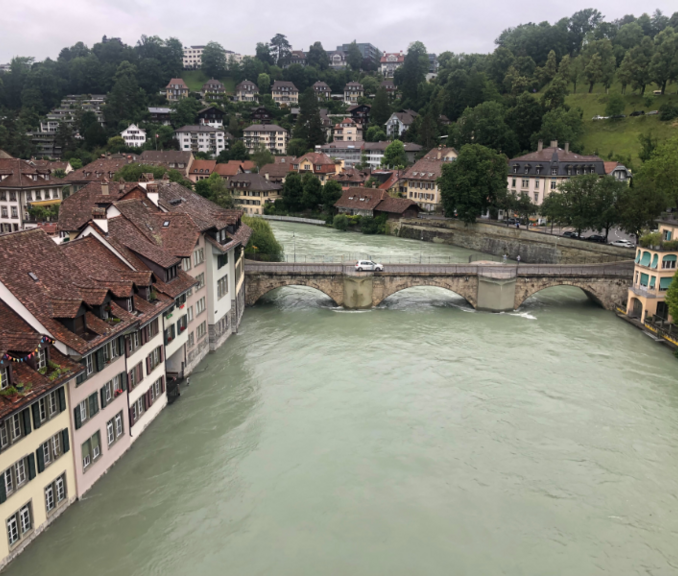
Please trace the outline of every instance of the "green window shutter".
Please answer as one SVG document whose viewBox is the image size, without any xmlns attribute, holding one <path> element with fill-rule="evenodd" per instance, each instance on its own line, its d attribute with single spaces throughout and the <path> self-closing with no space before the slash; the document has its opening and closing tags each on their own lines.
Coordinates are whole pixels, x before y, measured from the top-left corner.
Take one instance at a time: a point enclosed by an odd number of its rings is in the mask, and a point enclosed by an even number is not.
<svg viewBox="0 0 678 576">
<path fill-rule="evenodd" d="M 126 392 L 127 388 L 127 374 L 126 372 L 122 372 L 119 376 L 120 389 L 121 389 Z"/>
<path fill-rule="evenodd" d="M 125 353 L 125 337 L 121 335 L 118 339 L 118 351 L 119 355 L 124 355 Z"/>
<path fill-rule="evenodd" d="M 31 480 L 36 477 L 35 455 L 32 453 L 27 456 L 28 466 L 28 472 L 29 480 Z"/>
<path fill-rule="evenodd" d="M 98 411 L 99 409 L 98 396 L 96 392 L 89 396 L 89 401 L 90 417 L 94 416 Z"/>
<path fill-rule="evenodd" d="M 655 286 L 656 281 L 656 277 L 655 276 L 651 276 L 650 281 L 650 288 L 654 288 Z"/>
<path fill-rule="evenodd" d="M 65 387 L 61 387 L 58 391 L 58 395 L 59 405 L 60 412 L 63 412 L 66 408 Z"/>
<path fill-rule="evenodd" d="M 0 504 L 4 503 L 6 500 L 6 495 L 5 482 L 3 481 L 1 482 L 0 483 Z"/>
<path fill-rule="evenodd" d="M 101 407 L 103 410 L 106 406 L 106 400 L 105 391 L 105 387 L 100 390 L 101 402 Z"/>
<path fill-rule="evenodd" d="M 22 411 L 23 422 L 24 424 L 24 435 L 28 435 L 31 431 L 31 422 L 30 409 L 27 408 Z"/>
<path fill-rule="evenodd" d="M 672 277 L 666 277 L 660 279 L 660 290 L 668 290 L 669 286 L 670 286 L 673 279 Z"/>
<path fill-rule="evenodd" d="M 103 370 L 104 366 L 104 361 L 103 348 L 100 348 L 100 349 L 96 351 L 95 357 L 96 361 L 96 368 L 97 372 Z"/>
<path fill-rule="evenodd" d="M 640 282 L 641 286 L 648 286 L 649 277 L 648 274 L 642 273 L 641 274 Z"/>
<path fill-rule="evenodd" d="M 41 420 L 39 408 L 39 402 L 34 402 L 31 407 L 33 415 L 33 420 L 35 429 L 36 429 L 40 428 L 41 424 Z"/>
<path fill-rule="evenodd" d="M 73 413 L 74 411 L 74 425 L 76 430 L 80 428 L 81 426 L 81 417 L 79 405 L 74 408 Z"/>
<path fill-rule="evenodd" d="M 68 429 L 64 429 L 61 433 L 62 435 L 62 439 L 63 453 L 67 453 L 70 450 L 69 437 Z"/>
<path fill-rule="evenodd" d="M 40 473 L 44 471 L 45 466 L 44 465 L 44 456 L 43 447 L 42 445 L 36 450 L 37 464 L 38 472 Z"/>
</svg>

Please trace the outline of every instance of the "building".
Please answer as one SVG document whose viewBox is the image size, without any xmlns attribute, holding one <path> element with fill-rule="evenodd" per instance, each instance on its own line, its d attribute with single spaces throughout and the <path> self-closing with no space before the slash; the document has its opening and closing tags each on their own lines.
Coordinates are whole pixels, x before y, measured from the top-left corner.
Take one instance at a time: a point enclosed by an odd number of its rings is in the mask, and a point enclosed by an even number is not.
<svg viewBox="0 0 678 576">
<path fill-rule="evenodd" d="M 297 158 L 292 161 L 292 170 L 302 175 L 307 173 L 311 173 L 317 176 L 324 185 L 329 177 L 340 171 L 340 168 L 335 161 L 326 154 L 314 152 L 316 153 L 309 153 Z"/>
<path fill-rule="evenodd" d="M 279 126 L 274 124 L 254 124 L 244 129 L 243 134 L 243 141 L 250 154 L 261 144 L 275 154 L 286 154 L 289 135 L 287 131 Z"/>
<path fill-rule="evenodd" d="M 261 174 L 253 173 L 240 173 L 230 178 L 228 184 L 236 206 L 248 214 L 260 215 L 264 213 L 264 204 L 276 202 L 274 201 L 282 197 L 282 185 L 270 181 Z"/>
<path fill-rule="evenodd" d="M 355 187 L 344 191 L 341 198 L 334 205 L 340 214 L 357 215 L 368 217 L 373 217 L 375 208 L 385 199 L 389 197 L 385 190 L 371 188 Z"/>
<path fill-rule="evenodd" d="M 336 142 L 347 142 L 351 141 L 356 142 L 363 140 L 363 134 L 362 125 L 358 124 L 351 118 L 344 118 L 341 122 L 335 125 L 333 131 L 333 140 Z"/>
<path fill-rule="evenodd" d="M 380 83 L 380 88 L 384 88 L 391 99 L 395 99 L 397 96 L 397 88 L 392 79 L 386 79 Z"/>
<path fill-rule="evenodd" d="M 312 87 L 317 96 L 319 101 L 327 101 L 330 97 L 331 91 L 329 85 L 321 81 L 317 81 Z"/>
<path fill-rule="evenodd" d="M 345 51 L 339 50 L 328 53 L 328 57 L 330 62 L 330 68 L 335 69 L 342 69 L 346 67 L 347 63 L 346 59 L 347 55 Z"/>
<path fill-rule="evenodd" d="M 369 171 L 363 171 L 353 168 L 344 168 L 341 172 L 330 176 L 329 179 L 337 181 L 345 189 L 355 187 L 364 187 L 366 182 L 370 176 Z"/>
<path fill-rule="evenodd" d="M 272 97 L 274 102 L 280 106 L 288 106 L 297 105 L 299 100 L 299 91 L 292 82 L 276 80 L 272 87 Z"/>
<path fill-rule="evenodd" d="M 217 164 L 216 160 L 201 160 L 197 159 L 193 161 L 188 178 L 193 182 L 209 178 L 212 173 L 216 171 Z"/>
<path fill-rule="evenodd" d="M 393 78 L 395 71 L 403 65 L 405 56 L 402 51 L 399 53 L 383 53 L 380 58 L 380 65 L 379 70 L 382 75 L 387 78 Z"/>
<path fill-rule="evenodd" d="M 666 302 L 666 293 L 676 273 L 678 254 L 678 221 L 673 214 L 669 214 L 657 221 L 660 241 L 656 244 L 639 245 L 636 250 L 633 284 L 629 288 L 626 309 L 626 314 L 643 322 L 671 322 L 675 323 L 678 319 L 670 317 L 668 306 Z"/>
<path fill-rule="evenodd" d="M 194 160 L 193 151 L 182 151 L 170 150 L 166 151 L 144 150 L 139 159 L 139 163 L 159 166 L 163 166 L 169 170 L 177 170 L 187 176 Z"/>
<path fill-rule="evenodd" d="M 260 174 L 269 181 L 278 184 L 283 184 L 287 175 L 291 171 L 293 162 L 294 162 L 295 158 L 291 156 L 276 156 L 273 163 L 264 165 L 259 171 Z"/>
<path fill-rule="evenodd" d="M 191 46 L 189 47 L 184 47 L 183 56 L 183 69 L 197 69 L 202 67 L 202 54 L 205 46 Z"/>
<path fill-rule="evenodd" d="M 302 66 L 306 66 L 306 54 L 301 50 L 291 50 L 289 62 L 286 67 L 293 64 L 297 64 Z"/>
<path fill-rule="evenodd" d="M 422 210 L 430 212 L 441 209 L 441 199 L 440 192 L 437 182 L 442 173 L 443 164 L 456 160 L 458 153 L 454 148 L 446 148 L 439 146 L 428 153 L 407 170 L 402 176 L 402 187 L 405 198 L 415 201 Z"/>
<path fill-rule="evenodd" d="M 73 171 L 73 167 L 71 165 L 69 161 L 42 160 L 34 159 L 27 161 L 38 169 L 47 169 L 53 174 L 58 170 L 62 170 L 64 174 L 68 174 Z"/>
<path fill-rule="evenodd" d="M 271 124 L 273 117 L 272 113 L 267 110 L 264 106 L 258 106 L 260 107 L 253 108 L 251 112 L 251 118 L 254 124 Z"/>
<path fill-rule="evenodd" d="M 585 174 L 597 174 L 602 177 L 606 175 L 605 164 L 602 159 L 596 156 L 587 156 L 576 154 L 570 151 L 568 142 L 564 149 L 558 148 L 558 141 L 552 141 L 549 147 L 544 148 L 542 141 L 538 141 L 538 151 L 509 160 L 508 189 L 517 195 L 527 193 L 534 204 L 540 205 L 546 196 L 557 190 L 558 186 L 573 176 Z"/>
<path fill-rule="evenodd" d="M 358 82 L 350 82 L 345 85 L 344 90 L 344 103 L 348 105 L 354 105 L 358 104 L 358 99 L 364 96 L 364 90 L 362 85 Z"/>
<path fill-rule="evenodd" d="M 29 161 L 11 158 L 0 158 L 0 233 L 6 233 L 36 227 L 38 221 L 35 216 L 31 215 L 31 208 L 48 207 L 60 204 L 63 197 L 63 191 L 65 187 L 64 179 L 58 179 L 52 175 L 50 168 L 35 165 Z"/>
<path fill-rule="evenodd" d="M 359 104 L 355 105 L 349 106 L 347 110 L 353 120 L 358 124 L 362 125 L 363 127 L 369 125 L 369 117 L 371 109 L 371 106 L 364 104 Z"/>
<path fill-rule="evenodd" d="M 364 142 L 362 148 L 363 154 L 367 163 L 371 169 L 376 169 L 380 167 L 386 148 L 392 143 L 389 141 L 381 142 Z M 422 151 L 422 146 L 409 142 L 402 143 L 403 144 L 408 163 L 414 163 L 416 155 Z"/>
<path fill-rule="evenodd" d="M 63 98 L 59 106 L 46 114 L 46 119 L 40 122 L 40 133 L 56 133 L 60 124 L 63 123 L 73 126 L 77 118 L 82 112 L 92 112 L 96 117 L 98 122 L 104 127 L 105 121 L 103 111 L 106 99 L 106 95 L 100 94 L 82 94 L 80 95 L 69 95 Z"/>
<path fill-rule="evenodd" d="M 202 93 L 205 98 L 214 97 L 223 97 L 226 92 L 224 85 L 219 81 L 213 78 L 203 84 L 202 89 Z"/>
<path fill-rule="evenodd" d="M 124 139 L 127 146 L 134 147 L 139 147 L 143 146 L 146 142 L 146 131 L 140 128 L 136 124 L 132 124 L 120 133 L 122 138 Z"/>
<path fill-rule="evenodd" d="M 404 198 L 395 198 L 386 196 L 374 209 L 374 216 L 376 217 L 385 214 L 389 220 L 398 220 L 402 218 L 417 218 L 420 211 L 420 208 L 418 204 L 412 200 Z"/>
<path fill-rule="evenodd" d="M 182 78 L 172 78 L 169 82 L 166 88 L 166 97 L 168 101 L 172 102 L 176 102 L 188 96 L 190 90 Z"/>
<path fill-rule="evenodd" d="M 198 111 L 198 123 L 202 126 L 209 126 L 213 128 L 223 128 L 223 122 L 224 114 L 222 110 L 214 106 L 209 106 Z"/>
<path fill-rule="evenodd" d="M 625 166 L 619 162 L 613 161 L 609 162 L 605 161 L 604 164 L 604 170 L 606 175 L 614 177 L 617 181 L 629 182 L 631 177 L 631 171 Z"/>
<path fill-rule="evenodd" d="M 144 151 L 140 157 L 130 154 L 124 154 L 113 155 L 98 159 L 70 173 L 61 181 L 67 185 L 64 189 L 64 194 L 72 194 L 89 183 L 95 181 L 112 180 L 120 169 L 126 165 L 137 161 L 151 151 Z"/>
<path fill-rule="evenodd" d="M 431 74 L 437 75 L 439 66 L 438 62 L 437 55 L 433 53 L 431 53 L 426 56 L 428 56 L 429 64 L 429 68 L 428 73 Z"/>
<path fill-rule="evenodd" d="M 176 130 L 175 135 L 179 143 L 180 151 L 203 152 L 215 157 L 226 148 L 226 138 L 224 130 L 206 125 L 198 125 L 196 126 L 185 126 Z"/>
<path fill-rule="evenodd" d="M 258 102 L 258 88 L 256 84 L 248 80 L 244 80 L 238 84 L 235 88 L 234 100 L 238 102 Z"/>
<path fill-rule="evenodd" d="M 402 110 L 401 111 L 393 113 L 386 123 L 386 132 L 389 137 L 395 139 L 399 138 L 412 124 L 418 115 L 414 110 Z"/>
<path fill-rule="evenodd" d="M 6 537 L 0 539 L 0 568 L 4 567 L 65 510 L 77 497 L 69 416 L 71 409 L 67 388 L 85 368 L 72 360 L 58 350 L 53 339 L 33 327 L 10 307 L 4 300 L 0 301 L 0 389 L 4 395 L 0 407 L 0 441 L 1 459 L 0 506 Z"/>
<path fill-rule="evenodd" d="M 219 163 L 215 165 L 214 171 L 227 181 L 233 176 L 237 174 L 245 172 L 243 165 L 243 161 L 231 160 L 225 163 Z"/>
<path fill-rule="evenodd" d="M 151 122 L 160 124 L 165 125 L 171 125 L 171 115 L 172 109 L 168 107 L 149 107 L 148 110 L 151 118 Z"/>
<path fill-rule="evenodd" d="M 345 167 L 352 167 L 362 162 L 362 148 L 365 142 L 341 142 L 333 142 L 321 145 L 316 147 L 316 151 L 323 153 L 336 160 L 343 161 Z"/>
<path fill-rule="evenodd" d="M 364 60 L 369 60 L 377 64 L 379 61 L 381 55 L 381 51 L 376 47 L 369 43 L 356 43 L 359 49 Z M 337 51 L 348 53 L 349 48 L 351 44 L 344 44 L 337 47 Z"/>
</svg>

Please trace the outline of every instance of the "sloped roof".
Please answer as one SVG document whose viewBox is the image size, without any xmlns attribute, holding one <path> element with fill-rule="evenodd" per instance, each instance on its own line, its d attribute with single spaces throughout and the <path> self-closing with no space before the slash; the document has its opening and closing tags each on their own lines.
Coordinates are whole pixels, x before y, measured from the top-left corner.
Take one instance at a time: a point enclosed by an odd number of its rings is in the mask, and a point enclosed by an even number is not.
<svg viewBox="0 0 678 576">
<path fill-rule="evenodd" d="M 269 181 L 263 175 L 256 173 L 240 173 L 242 174 L 237 174 L 230 178 L 229 183 L 230 188 L 246 187 L 247 190 L 262 191 L 268 191 L 281 190 L 282 186 Z"/>
<path fill-rule="evenodd" d="M 190 170 L 189 174 L 194 174 L 202 172 L 204 174 L 206 170 L 210 175 L 215 169 L 217 164 L 216 160 L 197 160 L 197 159 L 193 161 Z"/>
<path fill-rule="evenodd" d="M 70 183 L 83 183 L 93 181 L 100 181 L 106 179 L 112 179 L 115 174 L 123 167 L 128 164 L 135 162 L 138 157 L 130 154 L 131 155 L 117 155 L 110 157 L 98 159 L 84 166 L 80 169 L 74 170 L 67 175 L 62 181 Z"/>
<path fill-rule="evenodd" d="M 229 177 L 234 175 L 241 171 L 242 171 L 242 162 L 237 160 L 230 160 L 226 163 L 220 163 L 215 165 L 214 171 L 218 174 L 223 177 Z"/>
<path fill-rule="evenodd" d="M 164 165 L 184 163 L 187 167 L 190 164 L 192 153 L 188 152 L 171 150 L 167 151 L 160 151 L 146 150 L 141 153 L 140 163 L 145 164 L 151 162 L 153 162 Z"/>
<path fill-rule="evenodd" d="M 167 88 L 171 88 L 169 87 L 173 85 L 176 84 L 182 85 L 180 86 L 188 91 L 188 87 L 182 78 L 172 78 L 168 83 Z"/>
<path fill-rule="evenodd" d="M 12 158 L 0 158 L 0 176 L 4 177 L 0 182 L 0 188 L 10 187 L 14 188 L 39 186 L 44 184 L 44 175 L 50 175 L 51 171 L 47 168 L 43 168 L 33 165 L 30 161 Z M 37 176 L 38 180 L 34 181 L 32 176 Z M 63 181 L 56 180 L 56 185 Z M 50 185 L 55 185 L 50 181 Z"/>
<path fill-rule="evenodd" d="M 364 210 L 374 210 L 388 195 L 385 190 L 361 187 L 355 187 L 344 191 L 341 198 L 333 205 L 337 208 Z"/>
<path fill-rule="evenodd" d="M 375 209 L 377 211 L 397 214 L 401 214 L 410 209 L 420 210 L 418 204 L 412 200 L 404 198 L 397 198 L 387 197 L 379 203 Z"/>
</svg>

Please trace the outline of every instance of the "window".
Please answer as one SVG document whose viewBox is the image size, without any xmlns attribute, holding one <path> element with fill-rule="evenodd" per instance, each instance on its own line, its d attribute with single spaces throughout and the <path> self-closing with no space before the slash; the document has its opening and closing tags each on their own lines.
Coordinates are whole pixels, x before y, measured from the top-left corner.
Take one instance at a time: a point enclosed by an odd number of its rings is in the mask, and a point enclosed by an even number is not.
<svg viewBox="0 0 678 576">
<path fill-rule="evenodd" d="M 226 275 L 217 281 L 217 298 L 220 299 L 228 293 L 228 276 Z"/>
<path fill-rule="evenodd" d="M 3 390 L 9 387 L 9 372 L 7 368 L 3 366 L 0 366 L 0 389 Z"/>
<path fill-rule="evenodd" d="M 130 391 L 137 385 L 140 383 L 143 378 L 143 367 L 141 362 L 135 366 L 128 374 L 128 382 L 129 386 L 128 387 Z"/>
<path fill-rule="evenodd" d="M 46 511 L 49 513 L 64 502 L 67 500 L 66 479 L 65 474 L 63 474 L 57 478 L 45 488 L 45 495 Z"/>
<path fill-rule="evenodd" d="M 11 209 L 11 218 L 15 219 L 18 218 L 18 211 L 16 206 L 12 206 Z"/>
<path fill-rule="evenodd" d="M 119 340 L 115 339 L 103 346 L 103 353 L 104 361 L 107 365 L 109 363 L 119 355 L 118 342 Z"/>
<path fill-rule="evenodd" d="M 115 416 L 114 421 L 114 425 L 115 429 L 116 439 L 123 435 L 124 431 L 123 424 L 123 418 L 122 411 Z"/>
<path fill-rule="evenodd" d="M 534 203 L 538 203 L 539 199 L 539 194 L 538 192 L 534 192 Z"/>
<path fill-rule="evenodd" d="M 552 180 L 550 185 L 550 189 L 552 190 L 556 190 L 557 184 L 556 180 Z"/>
<path fill-rule="evenodd" d="M 187 322 L 190 323 L 194 318 L 193 310 L 193 306 L 189 306 L 187 310 Z"/>
<path fill-rule="evenodd" d="M 202 338 L 206 335 L 206 321 L 203 321 L 198 327 L 196 331 L 196 336 L 199 341 Z"/>
<path fill-rule="evenodd" d="M 196 285 L 195 289 L 198 290 L 204 287 L 205 285 L 204 273 L 202 273 L 195 277 L 195 278 L 198 282 L 197 287 Z"/>
<path fill-rule="evenodd" d="M 205 297 L 202 297 L 196 304 L 196 316 L 200 314 L 205 311 Z"/>
<path fill-rule="evenodd" d="M 225 254 L 220 254 L 217 258 L 217 268 L 220 269 L 224 266 L 228 264 L 228 255 L 227 253 Z"/>
<path fill-rule="evenodd" d="M 522 188 L 528 188 L 529 186 L 529 179 L 523 179 L 522 182 Z"/>
<path fill-rule="evenodd" d="M 194 263 L 196 266 L 204 262 L 204 250 L 203 248 L 199 248 L 194 251 L 193 259 Z"/>
<path fill-rule="evenodd" d="M 535 188 L 537 190 L 539 190 L 540 185 L 540 181 L 538 178 L 534 180 Z"/>
<path fill-rule="evenodd" d="M 9 517 L 7 521 L 7 525 L 8 539 L 10 548 L 14 546 L 22 540 L 32 529 L 32 516 L 31 503 L 29 502 L 18 511 Z"/>
<path fill-rule="evenodd" d="M 141 416 L 142 416 L 146 409 L 145 403 L 146 395 L 144 394 L 134 403 L 132 405 L 130 409 L 130 426 L 134 425 Z"/>
<path fill-rule="evenodd" d="M 188 336 L 188 340 L 187 344 L 189 348 L 193 347 L 195 343 L 194 334 L 194 332 L 190 332 Z"/>
<path fill-rule="evenodd" d="M 147 358 L 146 363 L 147 361 L 147 373 L 149 374 L 161 363 L 162 359 L 161 347 L 158 347 L 151 351 L 151 352 Z"/>
<path fill-rule="evenodd" d="M 86 374 L 88 376 L 92 374 L 94 370 L 93 356 L 94 355 L 90 354 L 85 357 Z"/>
<path fill-rule="evenodd" d="M 83 469 L 85 472 L 93 462 L 94 463 L 101 455 L 100 439 L 100 434 L 98 430 L 92 437 L 82 444 L 81 450 Z"/>
<path fill-rule="evenodd" d="M 1 477 L 4 483 L 5 495 L 8 496 L 13 493 L 35 477 L 35 455 L 32 453 L 27 456 L 23 457 L 2 472 Z"/>
<path fill-rule="evenodd" d="M 107 422 L 106 428 L 107 432 L 107 443 L 109 447 L 115 440 L 115 436 L 113 419 L 112 421 Z"/>
</svg>

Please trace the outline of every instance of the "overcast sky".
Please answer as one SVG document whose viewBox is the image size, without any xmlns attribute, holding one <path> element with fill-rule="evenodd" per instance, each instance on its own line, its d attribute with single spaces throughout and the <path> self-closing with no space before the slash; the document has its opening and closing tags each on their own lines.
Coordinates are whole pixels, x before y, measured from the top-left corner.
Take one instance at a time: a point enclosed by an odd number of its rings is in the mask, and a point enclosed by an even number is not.
<svg viewBox="0 0 678 576">
<path fill-rule="evenodd" d="M 214 40 L 233 52 L 252 55 L 257 41 L 267 41 L 279 32 L 287 36 L 294 49 L 306 49 L 318 39 L 329 52 L 346 41 L 370 42 L 383 51 L 406 50 L 409 42 L 422 40 L 430 52 L 491 52 L 494 48 L 494 39 L 506 28 L 522 23 L 548 21 L 552 23 L 581 9 L 594 6 L 610 20 L 629 14 L 651 13 L 657 8 L 669 16 L 678 9 L 676 0 L 657 0 L 647 5 L 629 0 L 600 0 L 596 3 L 580 0 L 552 0 L 548 2 L 506 2 L 498 0 L 468 1 L 430 0 L 426 2 L 414 0 L 377 0 L 350 3 L 259 0 L 241 2 L 209 0 L 190 2 L 183 0 L 48 0 L 15 1 L 3 0 L 0 21 L 0 63 L 8 62 L 15 55 L 32 56 L 39 60 L 49 57 L 56 59 L 61 48 L 83 41 L 90 47 L 104 36 L 121 37 L 126 44 L 134 45 L 142 34 L 178 38 L 185 45 L 201 45 Z"/>
</svg>

